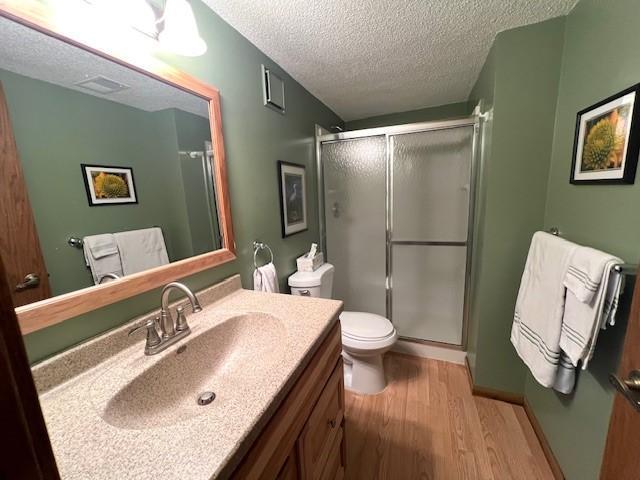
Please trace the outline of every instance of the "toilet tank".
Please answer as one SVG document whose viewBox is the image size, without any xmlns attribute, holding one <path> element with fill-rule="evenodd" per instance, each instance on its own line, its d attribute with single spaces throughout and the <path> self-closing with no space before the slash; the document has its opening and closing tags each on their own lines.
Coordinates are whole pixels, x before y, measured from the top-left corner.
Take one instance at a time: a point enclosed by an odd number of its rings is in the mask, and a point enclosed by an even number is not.
<svg viewBox="0 0 640 480">
<path fill-rule="evenodd" d="M 332 294 L 332 290 L 334 267 L 330 263 L 325 263 L 316 270 L 312 272 L 296 272 L 289 277 L 288 281 L 292 295 L 298 295 L 325 298 L 331 298 Z"/>
</svg>

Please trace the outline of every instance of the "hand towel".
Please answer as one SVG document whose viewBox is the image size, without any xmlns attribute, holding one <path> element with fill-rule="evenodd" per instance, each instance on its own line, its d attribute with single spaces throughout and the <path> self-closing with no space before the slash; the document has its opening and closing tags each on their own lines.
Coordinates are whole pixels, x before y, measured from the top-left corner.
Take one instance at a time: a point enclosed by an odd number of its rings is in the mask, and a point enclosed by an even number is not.
<svg viewBox="0 0 640 480">
<path fill-rule="evenodd" d="M 129 275 L 163 265 L 168 264 L 169 260 L 161 228 L 156 227 L 151 228 L 115 233 L 114 235 L 118 248 L 122 262 L 122 268 L 125 275 Z"/>
<path fill-rule="evenodd" d="M 582 360 L 582 368 L 585 369 L 592 355 L 599 331 L 610 315 L 614 299 L 606 296 L 618 294 L 620 290 L 608 288 L 611 276 L 613 266 L 623 262 L 619 258 L 598 250 L 587 247 L 578 247 L 571 259 L 563 282 L 567 289 L 560 341 L 560 346 L 575 367 Z M 610 306 L 605 315 L 604 309 L 607 302 Z"/>
<path fill-rule="evenodd" d="M 546 387 L 552 387 L 556 380 L 557 372 L 561 357 L 560 339 L 564 306 L 565 289 L 563 282 L 572 255 L 577 245 L 556 236 L 543 232 L 536 232 L 533 236 L 522 277 L 517 299 L 511 335 L 511 341 L 519 355 L 539 383 Z"/>
<path fill-rule="evenodd" d="M 571 291 L 580 302 L 586 303 L 590 302 L 599 291 L 599 288 L 606 272 L 603 269 L 604 263 L 609 259 L 621 260 L 601 251 L 588 247 L 580 246 L 574 253 L 568 267 L 567 274 L 563 282 L 569 291 Z"/>
<path fill-rule="evenodd" d="M 257 291 L 273 293 L 279 293 L 279 288 L 276 268 L 271 262 L 263 266 L 256 268 L 253 275 L 254 290 Z"/>
<path fill-rule="evenodd" d="M 83 237 L 83 249 L 86 265 L 90 268 L 94 283 L 99 285 L 99 281 L 107 274 L 114 274 L 120 277 L 123 276 L 123 272 L 121 260 L 119 252 L 114 235 L 109 233 Z"/>
</svg>

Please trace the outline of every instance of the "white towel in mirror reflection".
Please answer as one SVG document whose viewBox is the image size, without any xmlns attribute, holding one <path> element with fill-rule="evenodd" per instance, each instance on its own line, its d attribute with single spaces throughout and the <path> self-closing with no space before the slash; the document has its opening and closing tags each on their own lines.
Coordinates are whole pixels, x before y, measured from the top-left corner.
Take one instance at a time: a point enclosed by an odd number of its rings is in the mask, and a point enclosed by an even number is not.
<svg viewBox="0 0 640 480">
<path fill-rule="evenodd" d="M 114 235 L 120 254 L 124 276 L 140 272 L 156 267 L 168 264 L 169 260 L 162 231 L 158 226 L 152 228 L 135 230 L 115 233 Z"/>
<path fill-rule="evenodd" d="M 86 264 L 90 269 L 95 284 L 98 284 L 103 277 L 110 275 L 123 276 L 122 264 L 117 244 L 114 235 L 110 234 L 103 234 L 87 236 L 83 238 L 83 247 Z"/>
</svg>

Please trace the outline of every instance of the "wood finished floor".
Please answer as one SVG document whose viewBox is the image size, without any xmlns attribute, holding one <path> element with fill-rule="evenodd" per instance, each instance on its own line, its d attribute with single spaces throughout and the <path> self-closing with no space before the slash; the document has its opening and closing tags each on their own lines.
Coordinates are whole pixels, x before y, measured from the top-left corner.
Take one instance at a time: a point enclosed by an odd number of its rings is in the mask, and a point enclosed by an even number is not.
<svg viewBox="0 0 640 480">
<path fill-rule="evenodd" d="M 363 396 L 346 392 L 347 479 L 354 480 L 392 479 L 396 480 L 411 479 L 452 480 L 459 479 L 515 480 L 552 480 L 553 476 L 536 436 L 522 407 L 494 400 L 472 396 L 465 366 L 440 361 L 390 354 L 386 354 L 385 367 L 390 383 L 383 393 L 373 396 Z"/>
</svg>

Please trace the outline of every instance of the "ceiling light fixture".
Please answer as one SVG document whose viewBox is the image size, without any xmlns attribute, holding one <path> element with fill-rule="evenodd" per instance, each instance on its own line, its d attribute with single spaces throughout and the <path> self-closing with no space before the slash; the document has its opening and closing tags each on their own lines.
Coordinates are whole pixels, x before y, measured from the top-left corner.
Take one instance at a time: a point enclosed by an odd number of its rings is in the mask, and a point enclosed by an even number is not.
<svg viewBox="0 0 640 480">
<path fill-rule="evenodd" d="M 187 0 L 165 0 L 163 8 L 157 5 L 152 6 L 148 0 L 84 0 L 85 2 L 101 9 L 108 19 L 114 22 L 125 23 L 140 32 L 158 41 L 161 48 L 168 52 L 184 56 L 199 56 L 207 52 L 207 45 L 200 35 L 194 13 L 191 6 Z"/>
<path fill-rule="evenodd" d="M 201 37 L 197 25 L 194 13 L 190 4 L 185 0 L 167 0 L 162 20 L 164 25 L 158 36 L 158 40 L 163 48 L 170 52 L 185 56 L 199 56 L 203 54 L 207 51 L 207 46 L 205 41 Z"/>
</svg>

